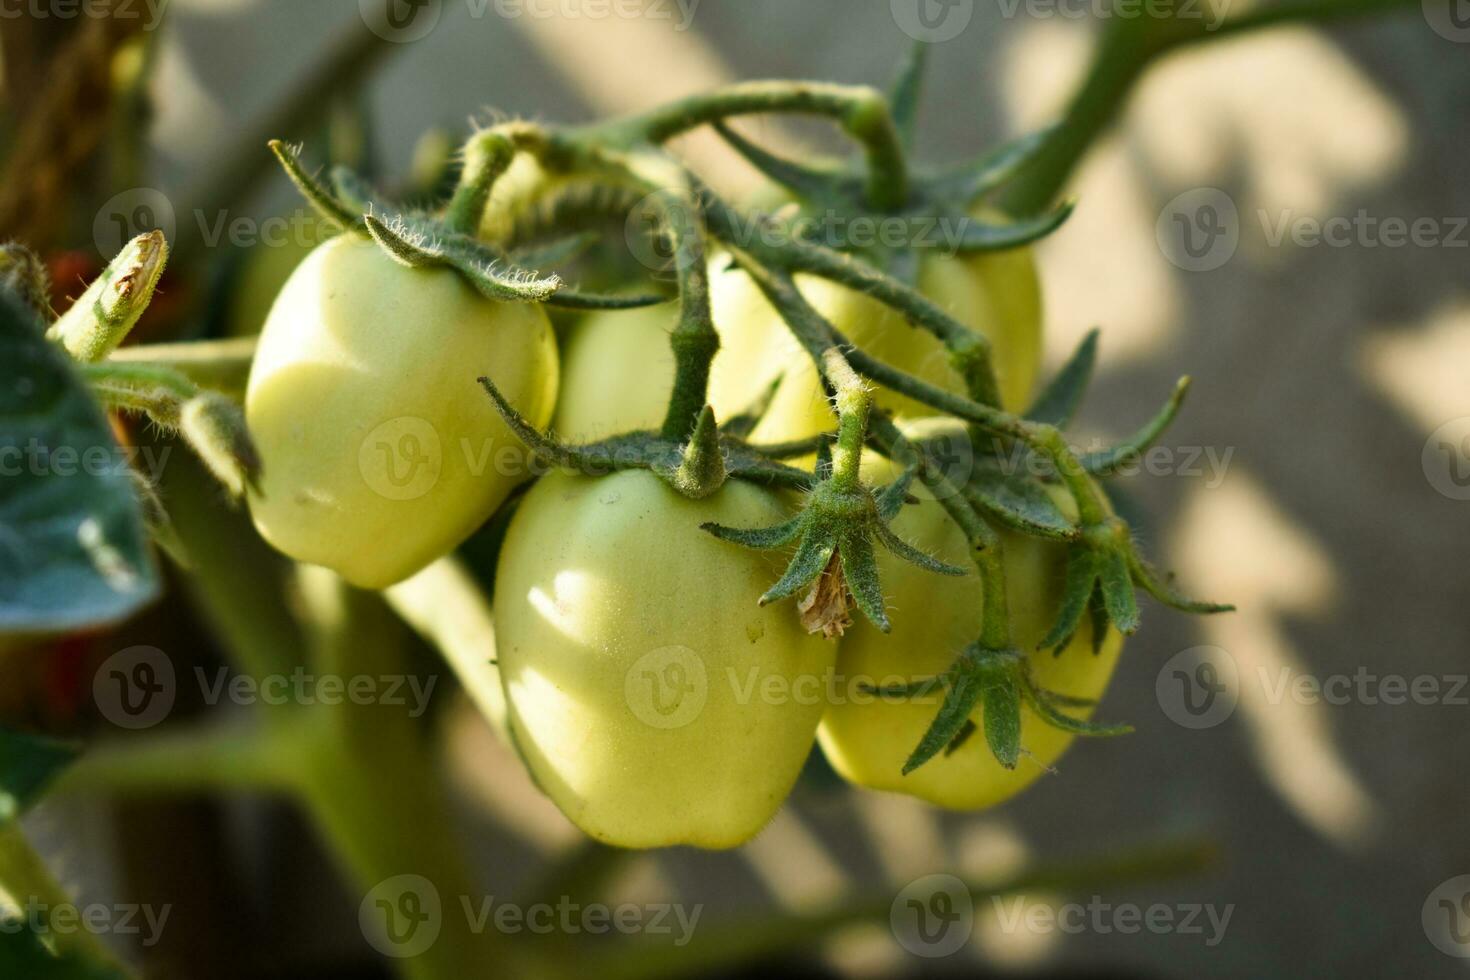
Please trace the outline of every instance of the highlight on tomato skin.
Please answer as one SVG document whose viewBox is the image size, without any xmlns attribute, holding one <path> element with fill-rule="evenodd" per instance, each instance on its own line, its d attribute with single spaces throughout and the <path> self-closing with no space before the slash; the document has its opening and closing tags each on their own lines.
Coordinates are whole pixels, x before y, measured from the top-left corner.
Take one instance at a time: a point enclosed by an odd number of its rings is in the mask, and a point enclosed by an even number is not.
<svg viewBox="0 0 1470 980">
<path fill-rule="evenodd" d="M 247 421 L 264 464 L 260 492 L 250 496 L 251 513 L 262 536 L 294 559 L 332 568 L 357 587 L 381 588 L 402 580 L 455 547 L 489 518 L 516 486 L 533 475 L 530 460 L 474 382 L 475 372 L 493 373 L 522 409 L 541 425 L 550 420 L 558 382 L 555 340 L 546 313 L 536 304 L 501 302 L 479 296 L 451 270 L 406 268 L 392 261 L 376 244 L 343 236 L 321 245 L 295 270 L 271 309 L 256 352 L 245 399 Z"/>
<path fill-rule="evenodd" d="M 774 493 L 734 480 L 703 501 L 685 499 L 650 472 L 625 472 L 601 478 L 555 473 L 541 479 L 523 499 L 507 533 L 496 576 L 497 657 L 506 692 L 512 738 L 537 784 L 573 823 L 594 839 L 620 847 L 649 848 L 683 844 L 719 849 L 735 847 L 759 833 L 783 804 L 812 748 L 825 699 L 809 693 L 824 691 L 836 652 L 831 644 L 804 632 L 789 608 L 756 604 L 773 573 L 773 561 L 753 552 L 730 548 L 699 529 L 706 520 L 756 524 L 784 517 L 788 509 Z"/>
</svg>

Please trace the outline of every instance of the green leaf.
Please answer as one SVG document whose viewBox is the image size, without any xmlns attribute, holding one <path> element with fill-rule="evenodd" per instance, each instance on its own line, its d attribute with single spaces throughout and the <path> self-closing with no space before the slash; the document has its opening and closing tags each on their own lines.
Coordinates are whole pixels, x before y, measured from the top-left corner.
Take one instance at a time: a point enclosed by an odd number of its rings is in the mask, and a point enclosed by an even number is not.
<svg viewBox="0 0 1470 980">
<path fill-rule="evenodd" d="M 56 774 L 73 760 L 79 752 L 75 746 L 52 739 L 15 733 L 0 729 L 0 826 L 18 816 L 41 792 Z"/>
<path fill-rule="evenodd" d="M 1026 412 L 1026 418 L 1063 429 L 1074 417 L 1092 377 L 1097 357 L 1099 331 L 1095 328 L 1089 332 L 1068 361 Z"/>
<path fill-rule="evenodd" d="M 8 294 L 0 294 L 0 632 L 60 632 L 120 620 L 157 595 L 159 585 L 130 471 L 101 410 L 60 350 L 45 341 L 35 317 Z"/>
<path fill-rule="evenodd" d="M 971 477 L 964 495 L 975 505 L 1004 525 L 1034 536 L 1063 540 L 1075 538 L 1079 530 L 1058 507 L 1049 494 L 1035 481 L 986 467 L 978 467 Z"/>
</svg>

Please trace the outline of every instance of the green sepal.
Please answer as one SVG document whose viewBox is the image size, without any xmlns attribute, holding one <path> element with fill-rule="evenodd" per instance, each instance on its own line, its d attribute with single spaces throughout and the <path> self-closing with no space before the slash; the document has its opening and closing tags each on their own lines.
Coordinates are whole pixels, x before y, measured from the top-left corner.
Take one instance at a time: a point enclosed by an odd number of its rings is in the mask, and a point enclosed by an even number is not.
<svg viewBox="0 0 1470 980">
<path fill-rule="evenodd" d="M 1021 697 L 1018 671 L 988 666 L 985 670 L 982 699 L 983 725 L 987 744 L 997 761 L 1006 769 L 1015 769 L 1021 753 Z"/>
<path fill-rule="evenodd" d="M 300 158 L 301 147 L 287 145 L 281 140 L 271 140 L 268 145 L 292 182 L 308 203 L 321 217 L 335 227 L 348 232 L 365 233 L 362 215 L 363 211 L 352 206 L 340 198 L 334 189 L 306 170 Z"/>
<path fill-rule="evenodd" d="M 1201 614 L 1212 614 L 1235 611 L 1234 604 L 1212 602 L 1192 599 L 1181 594 L 1162 578 L 1136 550 L 1131 550 L 1128 557 L 1130 572 L 1135 583 L 1142 587 L 1153 597 L 1166 605 L 1183 612 Z"/>
<path fill-rule="evenodd" d="M 918 115 L 922 97 L 930 43 L 923 40 L 915 40 L 909 48 L 889 89 L 888 95 L 893 121 L 905 150 L 911 150 L 914 143 Z"/>
<path fill-rule="evenodd" d="M 1075 202 L 1067 201 L 1051 211 L 1040 216 L 1002 224 L 993 224 L 970 217 L 964 224 L 962 233 L 953 245 L 960 254 L 1011 249 L 1030 244 L 1052 233 L 1070 217 L 1075 208 Z"/>
<path fill-rule="evenodd" d="M 1097 357 L 1099 330 L 1092 328 L 1062 368 L 1035 400 L 1024 416 L 1034 421 L 1064 429 L 1072 420 L 1092 379 Z"/>
<path fill-rule="evenodd" d="M 724 122 L 717 122 L 712 125 L 722 139 L 754 168 L 804 201 L 815 202 L 863 200 L 864 182 L 854 175 L 834 168 L 819 169 L 785 159 L 764 149 L 732 130 Z"/>
<path fill-rule="evenodd" d="M 1052 649 L 1058 654 L 1069 643 L 1079 627 L 1092 595 L 1098 574 L 1096 558 L 1092 550 L 1079 543 L 1068 550 L 1066 562 L 1066 571 L 1058 613 L 1049 632 L 1038 644 L 1038 649 Z"/>
<path fill-rule="evenodd" d="M 1084 469 L 1095 476 L 1108 476 L 1121 466 L 1136 459 L 1157 441 L 1172 423 L 1179 412 L 1190 385 L 1190 378 L 1186 376 L 1180 379 L 1166 402 L 1156 415 L 1134 434 L 1115 447 L 1099 452 L 1085 455 L 1080 459 Z"/>
<path fill-rule="evenodd" d="M 1127 559 L 1121 551 L 1109 549 L 1097 552 L 1099 570 L 1098 581 L 1104 600 L 1106 612 L 1114 627 L 1126 635 L 1132 635 L 1139 628 L 1139 613 Z"/>
<path fill-rule="evenodd" d="M 859 530 L 842 535 L 837 550 L 846 583 L 855 603 L 871 623 L 883 633 L 891 632 L 891 625 L 886 614 L 885 604 L 872 544 L 868 535 Z M 883 528 L 880 521 L 877 526 Z"/>
<path fill-rule="evenodd" d="M 948 745 L 961 731 L 982 694 L 982 684 L 971 664 L 971 658 L 979 653 L 975 648 L 970 648 L 961 654 L 955 666 L 946 674 L 947 682 L 946 696 L 934 720 L 903 766 L 901 774 L 906 775 L 928 762 Z"/>
<path fill-rule="evenodd" d="M 1073 540 L 1080 534 L 1079 528 L 1069 520 L 1047 493 L 1036 481 L 1004 473 L 989 467 L 977 466 L 964 490 L 965 497 L 976 507 L 1003 525 L 1032 536 L 1054 540 Z"/>
<path fill-rule="evenodd" d="M 525 270 L 511 267 L 505 272 L 496 267 L 501 264 L 492 251 L 466 236 L 433 236 L 416 222 L 399 217 L 388 223 L 369 213 L 364 218 L 369 234 L 388 255 L 401 264 L 410 267 L 447 267 L 457 272 L 484 297 L 499 301 L 544 302 L 562 286 L 557 276 L 539 277 Z"/>
<path fill-rule="evenodd" d="M 1015 177 L 1040 154 L 1057 127 L 1050 127 L 1017 138 L 985 153 L 977 159 L 950 170 L 934 181 L 933 189 L 936 194 L 955 201 L 968 208 Z"/>
</svg>

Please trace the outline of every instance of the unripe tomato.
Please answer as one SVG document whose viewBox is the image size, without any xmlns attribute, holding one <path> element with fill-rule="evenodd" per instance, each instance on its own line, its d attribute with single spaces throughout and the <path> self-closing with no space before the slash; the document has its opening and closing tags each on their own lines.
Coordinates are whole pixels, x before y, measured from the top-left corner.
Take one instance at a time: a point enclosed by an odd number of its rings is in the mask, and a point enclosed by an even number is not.
<svg viewBox="0 0 1470 980">
<path fill-rule="evenodd" d="M 574 441 L 590 441 L 629 431 L 660 428 L 670 400 L 675 373 L 670 334 L 679 319 L 677 302 L 633 310 L 597 311 L 578 319 L 563 335 L 561 391 L 553 428 L 560 435 Z M 710 401 L 717 419 L 723 422 L 755 405 L 776 376 L 764 345 L 746 342 L 724 345 L 728 334 L 785 329 L 778 321 L 752 322 L 751 312 L 736 304 L 764 300 L 752 291 L 744 273 L 728 269 L 729 258 L 718 254 L 710 262 L 712 306 L 718 311 L 716 325 L 723 343 L 711 366 Z"/>
<path fill-rule="evenodd" d="M 544 427 L 555 404 L 558 358 L 550 324 L 540 305 L 487 301 L 453 271 L 401 267 L 371 242 L 344 235 L 318 247 L 292 275 L 270 312 L 259 345 L 246 392 L 246 415 L 263 463 L 261 494 L 250 498 L 254 522 L 267 541 L 296 560 L 329 566 L 359 587 L 380 588 L 401 580 L 455 547 L 492 513 L 530 470 L 523 450 L 475 379 L 486 374 L 532 423 Z"/>
<path fill-rule="evenodd" d="M 642 848 L 686 844 L 709 848 L 731 848 L 754 836 L 780 807 L 810 752 L 835 654 L 833 646 L 803 632 L 789 603 L 760 607 L 756 598 L 780 575 L 780 556 L 729 545 L 699 528 L 707 520 L 738 527 L 767 527 L 788 517 L 776 494 L 735 480 L 704 501 L 686 500 L 648 471 L 623 471 L 602 479 L 554 472 L 541 480 L 518 506 L 499 559 L 494 602 L 499 658 L 514 739 L 541 789 L 588 835 L 612 845 Z"/>
<path fill-rule="evenodd" d="M 1041 354 L 1041 307 L 1039 283 L 1030 249 L 1018 249 L 1005 252 L 925 256 L 920 267 L 918 290 L 956 319 L 989 337 L 1003 407 L 1017 412 L 1027 407 L 1039 371 Z M 756 361 L 756 352 L 764 352 L 757 375 L 766 380 L 785 372 L 768 414 L 752 436 L 756 442 L 779 442 L 807 437 L 834 428 L 830 411 L 813 364 L 748 277 L 733 271 L 727 288 L 711 294 L 723 342 L 733 360 Z M 926 331 L 911 327 L 899 312 L 869 297 L 824 279 L 799 275 L 797 284 L 810 304 L 861 350 L 901 370 L 957 393 L 965 393 L 964 381 L 951 367 L 943 344 Z M 903 417 L 934 415 L 933 410 L 904 396 L 880 388 L 875 402 Z M 712 398 L 722 395 L 712 381 Z"/>
<path fill-rule="evenodd" d="M 234 285 L 224 332 L 231 337 L 251 336 L 260 333 L 276 297 L 292 273 L 311 252 L 331 235 L 330 228 L 310 211 L 298 210 L 284 220 L 287 230 L 275 240 L 259 242 L 251 248 L 244 259 Z"/>
<path fill-rule="evenodd" d="M 864 693 L 864 685 L 892 687 L 942 673 L 980 633 L 983 599 L 977 576 L 957 578 L 935 575 L 881 552 L 877 561 L 893 629 L 886 636 L 859 619 L 840 641 L 837 697 L 822 721 L 819 738 L 827 758 L 844 779 L 867 788 L 907 793 L 938 805 L 958 809 L 975 809 L 995 805 L 1026 788 L 1060 757 L 1074 737 L 1047 724 L 1023 703 L 1021 730 L 1022 757 L 1013 771 L 997 763 L 983 736 L 982 710 L 978 705 L 971 717 L 979 729 L 953 753 L 938 755 L 906 776 L 901 768 L 932 722 L 943 696 L 942 691 L 910 701 L 886 700 Z M 1034 649 L 1055 621 L 1064 577 L 1066 545 L 1007 532 L 1002 534 L 1012 640 L 1027 657 L 1037 685 L 1057 693 L 1096 701 L 1104 693 L 1122 647 L 1122 635 L 1111 628 L 1098 654 L 1093 653 L 1089 618 L 1061 653 Z M 922 550 L 957 565 L 967 563 L 967 540 L 927 490 L 915 483 L 919 504 L 906 506 L 893 524 L 895 532 Z M 870 454 L 864 461 L 864 478 L 885 483 L 899 473 L 896 464 Z M 1062 490 L 1052 494 L 1062 510 L 1075 518 L 1075 506 Z M 1077 708 L 1062 708 L 1067 714 L 1083 715 Z"/>
</svg>

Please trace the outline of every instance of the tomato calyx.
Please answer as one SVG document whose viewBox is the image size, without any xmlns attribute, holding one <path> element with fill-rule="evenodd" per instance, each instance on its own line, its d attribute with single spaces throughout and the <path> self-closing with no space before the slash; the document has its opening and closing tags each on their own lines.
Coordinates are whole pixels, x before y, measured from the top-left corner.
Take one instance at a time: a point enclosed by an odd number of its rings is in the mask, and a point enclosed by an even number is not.
<svg viewBox="0 0 1470 980">
<path fill-rule="evenodd" d="M 543 275 L 525 267 L 508 254 L 463 229 L 463 215 L 471 211 L 482 190 L 486 195 L 506 157 L 478 157 L 484 168 L 472 175 L 467 173 L 468 191 L 463 183 L 442 215 L 400 207 L 377 197 L 361 178 L 346 167 L 334 167 L 327 183 L 308 171 L 300 160 L 300 150 L 276 140 L 269 147 L 306 201 L 338 232 L 370 238 L 394 261 L 411 268 L 448 267 L 485 298 L 499 301 L 534 302 L 570 309 L 630 309 L 665 301 L 661 295 L 604 296 L 571 288 L 556 274 Z M 556 255 L 544 251 L 531 257 L 539 261 Z"/>
<path fill-rule="evenodd" d="M 1133 732 L 1132 726 L 1095 723 L 1068 715 L 1061 708 L 1092 708 L 1093 702 L 1047 690 L 1036 683 L 1024 655 L 1011 648 L 990 648 L 977 641 L 961 651 L 946 672 L 908 685 L 868 688 L 868 693 L 890 700 L 904 700 L 946 692 L 936 718 L 906 761 L 902 771 L 906 776 L 941 753 L 951 754 L 963 746 L 979 728 L 971 718 L 976 708 L 980 707 L 985 742 L 997 761 L 1007 769 L 1014 769 L 1025 749 L 1022 743 L 1021 708 L 1028 705 L 1046 724 L 1071 734 L 1092 737 L 1113 737 Z"/>
<path fill-rule="evenodd" d="M 819 461 L 818 473 L 827 475 L 811 490 L 802 513 L 778 526 L 759 529 L 736 529 L 709 522 L 702 527 L 722 540 L 757 549 L 783 548 L 795 542 L 797 548 L 783 576 L 758 599 L 760 606 L 809 590 L 797 606 L 808 632 L 821 632 L 829 638 L 840 637 L 850 623 L 847 611 L 849 598 L 878 630 L 890 632 L 873 546 L 874 540 L 901 559 L 938 574 L 965 575 L 966 570 L 935 559 L 902 540 L 888 525 L 903 505 L 916 470 L 907 467 L 897 479 L 878 493 L 859 480 L 861 456 L 868 432 L 871 394 L 836 348 L 828 348 L 822 359 L 823 373 L 833 389 L 833 402 L 840 427 L 830 463 Z"/>
<path fill-rule="evenodd" d="M 563 444 L 537 429 L 508 402 L 489 377 L 477 379 L 512 432 L 530 450 L 538 466 L 565 469 L 591 476 L 603 476 L 623 470 L 642 469 L 654 472 L 685 496 L 695 499 L 713 494 L 727 478 L 740 478 L 757 484 L 795 489 L 808 489 L 813 483 L 812 473 L 783 464 L 740 439 L 721 432 L 708 405 L 698 416 L 689 441 L 671 440 L 654 431 L 636 431 L 585 444 Z"/>
</svg>

